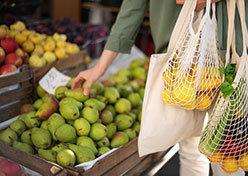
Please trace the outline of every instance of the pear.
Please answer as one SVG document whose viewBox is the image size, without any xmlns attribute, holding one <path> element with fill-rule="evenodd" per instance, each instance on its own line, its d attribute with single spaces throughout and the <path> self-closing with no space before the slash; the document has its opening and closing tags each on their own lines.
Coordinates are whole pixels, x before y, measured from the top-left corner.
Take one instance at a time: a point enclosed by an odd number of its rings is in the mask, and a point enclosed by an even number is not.
<svg viewBox="0 0 248 176">
<path fill-rule="evenodd" d="M 62 59 L 66 58 L 66 50 L 63 48 L 57 48 L 59 47 L 55 48 L 55 49 L 54 53 L 57 59 Z"/>
<path fill-rule="evenodd" d="M 47 120 L 43 120 L 41 123 L 40 128 L 47 129 L 48 129 L 47 124 L 48 126 L 48 121 Z"/>
<path fill-rule="evenodd" d="M 139 111 L 138 116 L 138 121 L 141 122 L 142 116 L 142 111 Z"/>
<path fill-rule="evenodd" d="M 64 167 L 73 167 L 75 165 L 76 161 L 76 157 L 73 151 L 68 149 L 66 149 L 59 151 L 57 154 L 57 155 L 56 159 L 58 164 Z"/>
<path fill-rule="evenodd" d="M 20 114 L 26 114 L 27 113 L 35 110 L 32 104 L 25 103 L 27 104 L 23 104 L 20 109 Z"/>
<path fill-rule="evenodd" d="M 71 77 L 71 78 L 67 84 L 66 86 L 70 89 L 71 89 L 73 81 L 74 81 L 75 77 Z"/>
<path fill-rule="evenodd" d="M 58 152 L 64 149 L 67 149 L 66 145 L 65 145 L 61 143 L 60 143 L 56 145 L 51 148 L 52 151 Z"/>
<path fill-rule="evenodd" d="M 76 132 L 78 136 L 87 136 L 89 133 L 91 127 L 89 122 L 83 118 L 79 118 L 75 120 L 73 124 L 73 125 L 76 130 Z"/>
<path fill-rule="evenodd" d="M 59 127 L 57 129 L 54 134 L 55 134 L 56 139 L 61 142 L 69 142 L 75 139 L 73 138 L 76 138 L 76 132 L 75 128 L 68 124 L 64 124 Z"/>
<path fill-rule="evenodd" d="M 13 147 L 19 150 L 27 153 L 34 154 L 34 150 L 31 145 L 30 145 L 26 143 L 15 141 L 13 143 Z"/>
<path fill-rule="evenodd" d="M 133 121 L 132 117 L 129 116 L 125 114 L 120 114 L 116 116 L 115 121 L 118 125 L 117 126 L 118 130 L 124 130 L 132 126 L 133 122 Z"/>
<path fill-rule="evenodd" d="M 98 150 L 98 152 L 97 156 L 100 156 L 106 153 L 111 150 L 109 147 L 108 147 L 102 146 L 104 147 L 100 147 Z"/>
<path fill-rule="evenodd" d="M 23 132 L 21 136 L 21 142 L 31 145 L 33 145 L 32 138 L 31 140 L 32 132 L 31 130 L 27 130 Z"/>
<path fill-rule="evenodd" d="M 132 107 L 134 108 L 138 106 L 142 100 L 139 94 L 137 93 L 132 93 L 128 95 L 128 99 L 131 103 Z"/>
<path fill-rule="evenodd" d="M 36 89 L 37 95 L 41 98 L 45 95 L 49 94 L 39 85 L 38 85 Z"/>
<path fill-rule="evenodd" d="M 130 68 L 131 70 L 137 67 L 143 67 L 145 63 L 148 59 L 146 58 L 138 58 L 140 59 L 136 59 L 132 61 L 131 62 L 129 66 L 129 70 Z"/>
<path fill-rule="evenodd" d="M 30 66 L 33 67 L 38 67 L 36 68 L 44 66 L 46 64 L 46 60 L 44 58 L 40 57 L 36 54 L 33 54 L 29 59 L 28 61 Z"/>
<path fill-rule="evenodd" d="M 118 91 L 115 87 L 108 87 L 106 88 L 105 88 L 104 92 L 104 96 L 108 99 L 108 103 L 113 104 L 120 98 L 120 95 Z"/>
<path fill-rule="evenodd" d="M 46 51 L 43 55 L 43 57 L 46 61 L 47 63 L 51 63 L 56 61 L 56 57 L 54 53 L 50 51 Z"/>
<path fill-rule="evenodd" d="M 125 98 L 120 98 L 115 104 L 115 108 L 116 112 L 121 113 L 126 113 L 130 112 L 131 108 L 131 104 L 129 100 Z"/>
<path fill-rule="evenodd" d="M 96 95 L 96 97 L 95 98 L 100 101 L 106 104 L 108 103 L 108 99 L 105 97 L 101 95 Z"/>
<path fill-rule="evenodd" d="M 56 88 L 55 93 L 55 97 L 59 100 L 63 99 L 65 96 L 65 91 L 66 91 L 69 89 L 65 86 L 60 86 Z"/>
<path fill-rule="evenodd" d="M 85 96 L 83 92 L 83 89 L 81 88 L 73 88 L 75 89 L 71 89 L 64 92 L 66 97 L 70 97 L 75 99 L 81 102 L 85 102 L 88 98 L 88 96 Z"/>
<path fill-rule="evenodd" d="M 125 76 L 129 79 L 133 78 L 132 77 L 132 74 L 130 70 L 128 69 L 120 69 L 117 73 L 117 75 L 121 75 Z"/>
<path fill-rule="evenodd" d="M 112 113 L 113 117 L 117 114 L 116 113 L 115 109 L 113 105 L 108 104 L 105 108 L 106 109 L 110 111 Z"/>
<path fill-rule="evenodd" d="M 91 127 L 91 129 L 89 135 L 94 141 L 98 141 L 100 140 L 107 135 L 108 129 L 103 124 L 99 123 L 94 123 Z"/>
<path fill-rule="evenodd" d="M 26 126 L 24 122 L 21 120 L 17 120 L 19 119 L 15 120 L 15 121 L 11 123 L 10 128 L 14 131 L 19 135 L 20 135 L 26 130 Z"/>
<path fill-rule="evenodd" d="M 95 156 L 93 152 L 87 147 L 78 146 L 73 144 L 69 144 L 69 149 L 73 151 L 75 153 L 77 160 L 77 162 L 78 164 L 90 161 L 95 159 Z"/>
<path fill-rule="evenodd" d="M 81 112 L 81 116 L 91 123 L 92 124 L 96 122 L 99 118 L 99 113 L 97 109 L 95 107 L 91 106 L 85 106 Z"/>
<path fill-rule="evenodd" d="M 15 131 L 14 131 L 10 128 L 5 129 L 3 132 L 0 133 L 0 141 L 1 141 L 6 144 L 11 146 L 13 142 L 12 141 L 12 140 L 16 140 L 17 142 L 18 137 Z"/>
<path fill-rule="evenodd" d="M 51 40 L 48 40 L 48 37 L 44 45 L 43 46 L 44 51 L 52 51 L 50 52 L 54 51 L 54 50 L 56 46 L 56 45 L 55 41 Z"/>
<path fill-rule="evenodd" d="M 139 92 L 139 94 L 143 101 L 145 90 L 145 88 L 140 88 L 138 94 Z"/>
<path fill-rule="evenodd" d="M 55 96 L 51 95 L 44 95 L 42 98 L 42 99 L 44 102 L 45 103 L 49 103 L 53 104 L 56 108 L 56 111 L 59 107 L 59 103 L 57 99 L 56 100 Z"/>
<path fill-rule="evenodd" d="M 146 70 L 142 67 L 137 67 L 133 69 L 132 74 L 134 78 L 138 78 L 144 80 L 146 80 Z"/>
<path fill-rule="evenodd" d="M 38 110 L 35 115 L 39 118 L 37 119 L 43 120 L 47 120 L 51 115 L 57 111 L 57 109 L 54 105 L 54 104 L 47 102 L 46 102 L 42 104 Z"/>
<path fill-rule="evenodd" d="M 128 77 L 123 75 L 114 75 L 114 80 L 116 84 L 126 84 L 128 81 Z"/>
<path fill-rule="evenodd" d="M 23 43 L 27 40 L 27 36 L 26 36 L 21 33 L 19 33 L 15 35 L 15 39 L 18 44 L 21 45 L 23 44 L 21 43 Z"/>
<path fill-rule="evenodd" d="M 104 91 L 104 85 L 102 83 L 98 82 L 94 82 L 91 87 L 91 89 L 95 89 L 96 93 L 98 94 L 102 94 Z"/>
<path fill-rule="evenodd" d="M 25 24 L 21 21 L 16 21 L 15 23 L 10 25 L 10 29 L 12 30 L 16 30 L 20 32 L 25 30 L 26 28 Z"/>
<path fill-rule="evenodd" d="M 38 110 L 40 106 L 44 103 L 42 99 L 38 99 L 33 103 L 33 107 L 37 110 Z"/>
<path fill-rule="evenodd" d="M 59 106 L 63 106 L 62 105 L 67 103 L 71 103 L 75 104 L 78 108 L 80 110 L 81 110 L 83 106 L 82 102 L 76 100 L 76 99 L 68 97 L 63 98 L 59 103 Z"/>
<path fill-rule="evenodd" d="M 133 81 L 136 81 L 138 84 L 140 88 L 144 88 L 145 86 L 145 80 L 138 78 L 137 78 Z"/>
<path fill-rule="evenodd" d="M 62 105 L 61 105 L 59 109 L 61 115 L 67 120 L 74 120 L 78 118 L 80 114 L 79 109 L 75 104 L 71 103 L 67 103 Z"/>
<path fill-rule="evenodd" d="M 104 80 L 100 82 L 104 85 L 105 89 L 107 87 L 111 87 L 115 86 L 115 82 L 112 80 Z"/>
<path fill-rule="evenodd" d="M 65 50 L 66 48 L 66 52 L 70 55 L 72 55 L 78 53 L 80 50 L 78 45 L 73 43 L 68 43 L 67 41 L 66 45 Z"/>
<path fill-rule="evenodd" d="M 132 116 L 133 123 L 136 119 L 137 118 L 135 113 L 131 112 L 127 113 L 127 116 L 128 114 L 131 118 Z"/>
<path fill-rule="evenodd" d="M 29 40 L 27 40 L 22 43 L 22 48 L 25 52 L 30 53 L 34 50 L 34 44 Z"/>
<path fill-rule="evenodd" d="M 105 136 L 105 137 L 98 141 L 97 141 L 96 145 L 97 143 L 97 147 L 99 147 L 99 148 L 104 146 L 109 147 L 110 145 L 109 139 Z"/>
<path fill-rule="evenodd" d="M 25 122 L 25 118 L 27 113 L 23 114 L 22 114 L 17 118 L 20 120 L 24 122 Z"/>
<path fill-rule="evenodd" d="M 111 123 L 106 126 L 108 130 L 106 137 L 109 139 L 111 139 L 113 136 L 117 131 L 117 125 L 115 123 Z"/>
<path fill-rule="evenodd" d="M 122 132 L 124 132 L 128 135 L 129 139 L 129 141 L 130 141 L 135 138 L 137 137 L 136 131 L 134 129 L 130 128 L 126 129 Z"/>
<path fill-rule="evenodd" d="M 64 119 L 60 114 L 56 113 L 53 114 L 48 118 L 47 123 L 47 127 L 50 132 L 52 135 L 53 140 L 56 140 L 56 138 L 54 134 L 54 133 L 57 129 L 59 127 L 64 124 L 65 124 L 65 120 Z"/>
<path fill-rule="evenodd" d="M 110 145 L 112 149 L 113 148 L 114 148 L 127 144 L 129 141 L 128 135 L 125 133 L 120 131 L 116 133 L 115 134 L 112 138 L 111 141 Z"/>
<path fill-rule="evenodd" d="M 136 121 L 135 121 L 132 127 L 132 129 L 134 129 L 135 130 L 137 134 L 139 134 L 140 128 L 140 122 Z"/>
<path fill-rule="evenodd" d="M 56 161 L 57 153 L 57 152 L 51 150 L 39 149 L 38 152 L 38 156 L 46 160 L 56 163 L 57 159 Z"/>
<path fill-rule="evenodd" d="M 87 147 L 92 150 L 92 151 L 95 155 L 98 151 L 96 147 L 95 142 L 90 138 L 86 136 L 80 136 L 82 137 L 78 137 L 76 143 L 76 145 L 84 147 Z"/>
<path fill-rule="evenodd" d="M 100 117 L 103 124 L 107 125 L 108 124 L 112 123 L 114 118 L 113 115 L 110 110 L 104 109 L 101 113 Z"/>
<path fill-rule="evenodd" d="M 32 130 L 31 137 L 33 144 L 38 148 L 45 149 L 50 147 L 52 142 L 52 137 L 50 133 L 47 129 L 37 128 L 33 128 Z"/>
<path fill-rule="evenodd" d="M 138 83 L 136 82 L 138 81 L 133 80 L 131 81 L 130 82 L 129 80 L 128 85 L 131 86 L 133 91 L 137 92 L 138 91 L 140 87 Z"/>
<path fill-rule="evenodd" d="M 32 53 L 32 55 L 35 54 L 39 56 L 39 57 L 44 56 L 43 54 L 44 52 L 43 47 L 40 45 L 35 45 L 34 49 Z M 45 58 L 44 57 L 44 59 L 45 59 Z M 49 63 L 49 62 L 48 61 L 48 63 Z"/>
<path fill-rule="evenodd" d="M 36 45 L 39 45 L 43 40 L 42 36 L 38 33 L 32 33 L 28 36 L 30 40 L 30 41 Z"/>
<path fill-rule="evenodd" d="M 41 122 L 38 118 L 37 119 L 36 112 L 35 111 L 27 113 L 25 119 L 25 123 L 28 128 L 39 127 Z"/>
<path fill-rule="evenodd" d="M 98 111 L 102 111 L 105 107 L 106 105 L 102 102 L 94 98 L 91 98 L 87 100 L 83 103 L 86 105 L 95 107 Z"/>
<path fill-rule="evenodd" d="M 126 97 L 130 94 L 131 94 L 133 90 L 132 91 L 132 87 L 126 84 L 126 85 L 119 84 L 118 83 L 117 88 L 121 96 L 122 97 Z"/>
</svg>

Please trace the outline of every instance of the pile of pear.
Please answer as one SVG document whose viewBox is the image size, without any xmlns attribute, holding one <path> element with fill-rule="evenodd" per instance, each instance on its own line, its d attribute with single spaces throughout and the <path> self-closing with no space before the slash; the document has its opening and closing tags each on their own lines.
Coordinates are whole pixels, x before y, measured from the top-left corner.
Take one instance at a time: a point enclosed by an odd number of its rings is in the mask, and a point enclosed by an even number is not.
<svg viewBox="0 0 248 176">
<path fill-rule="evenodd" d="M 73 77 L 66 86 L 60 86 L 56 88 L 55 95 L 48 94 L 40 85 L 36 90 L 39 97 L 31 104 L 24 104 L 21 108 L 21 115 L 4 130 L 0 134 L 0 140 L 10 146 L 27 153 L 39 156 L 44 159 L 58 164 L 64 167 L 72 166 L 93 160 L 114 148 L 122 146 L 126 144 L 137 137 L 139 133 L 142 114 L 142 105 L 149 62 L 149 58 L 140 58 L 131 62 L 129 68 L 125 69 L 121 69 L 114 75 L 103 81 L 94 83 L 91 88 L 89 95 L 85 96 L 83 93 L 85 84 L 81 87 L 72 89 L 71 86 L 74 79 Z"/>
<path fill-rule="evenodd" d="M 28 58 L 25 62 L 31 66 L 32 67 L 41 67 L 49 63 L 51 63 L 61 59 L 67 58 L 71 55 L 77 54 L 80 50 L 80 49 L 77 44 L 71 43 L 66 41 L 67 37 L 65 34 L 61 34 L 55 33 L 51 36 L 44 34 L 39 33 L 33 30 L 27 30 L 25 24 L 21 21 L 17 21 L 9 27 L 5 25 L 2 25 L 2 29 L 6 30 L 8 34 L 10 37 L 14 38 L 19 45 L 29 57 Z"/>
</svg>

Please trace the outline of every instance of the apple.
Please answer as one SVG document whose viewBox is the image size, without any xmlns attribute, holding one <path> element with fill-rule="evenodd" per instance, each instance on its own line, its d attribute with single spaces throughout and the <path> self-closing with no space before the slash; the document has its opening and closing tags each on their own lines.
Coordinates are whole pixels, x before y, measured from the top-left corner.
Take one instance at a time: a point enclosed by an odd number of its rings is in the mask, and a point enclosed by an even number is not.
<svg viewBox="0 0 248 176">
<path fill-rule="evenodd" d="M 27 57 L 27 56 L 23 50 L 24 49 L 18 48 L 17 48 L 15 52 L 20 58 L 21 56 L 22 61 L 24 62 Z"/>
<path fill-rule="evenodd" d="M 22 173 L 20 165 L 15 162 L 10 160 L 6 160 L 5 162 L 0 163 L 0 171 L 1 171 L 7 175 L 8 176 L 21 176 Z"/>
<path fill-rule="evenodd" d="M 16 67 L 20 67 L 21 66 L 23 62 L 21 58 L 21 57 L 14 53 L 11 53 L 7 55 L 5 61 L 6 64 L 12 64 L 16 66 Z"/>
<path fill-rule="evenodd" d="M 1 46 L 7 53 L 11 53 L 15 51 L 18 47 L 18 45 L 16 41 L 12 38 L 10 37 L 8 37 L 2 40 L 1 41 Z"/>
<path fill-rule="evenodd" d="M 11 64 L 5 64 L 7 65 L 2 65 L 4 66 L 0 67 L 0 75 L 2 75 L 7 74 L 7 73 L 16 71 L 16 69 L 17 69 L 15 65 Z"/>
<path fill-rule="evenodd" d="M 2 27 L 0 29 L 0 40 L 4 39 L 7 35 L 7 29 L 6 29 Z"/>
<path fill-rule="evenodd" d="M 5 60 L 5 53 L 3 49 L 3 48 L 0 47 L 0 64 L 4 62 Z"/>
</svg>

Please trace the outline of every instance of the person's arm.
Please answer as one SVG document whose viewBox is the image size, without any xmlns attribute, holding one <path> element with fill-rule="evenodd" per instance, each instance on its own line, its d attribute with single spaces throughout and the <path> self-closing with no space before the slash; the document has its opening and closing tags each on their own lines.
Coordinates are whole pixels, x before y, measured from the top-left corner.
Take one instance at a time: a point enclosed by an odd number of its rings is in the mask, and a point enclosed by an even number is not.
<svg viewBox="0 0 248 176">
<path fill-rule="evenodd" d="M 195 11 L 199 11 L 203 9 L 204 7 L 205 9 L 206 4 L 206 0 L 198 0 L 197 3 L 195 10 Z M 183 4 L 185 0 L 176 0 L 176 4 L 182 5 Z M 212 0 L 212 2 L 217 2 L 221 0 L 219 0 Z"/>
<path fill-rule="evenodd" d="M 107 69 L 111 64 L 118 54 L 119 53 L 130 53 L 131 48 L 134 43 L 141 24 L 143 21 L 144 17 L 148 10 L 148 6 L 149 2 L 148 0 L 125 0 L 122 4 L 121 9 L 117 17 L 116 21 L 111 30 L 111 32 L 107 42 L 98 62 L 93 68 L 83 71 L 78 74 L 73 82 L 72 88 L 80 86 L 87 80 L 86 86 L 84 89 L 84 94 L 88 96 L 91 85 L 103 75 Z"/>
</svg>

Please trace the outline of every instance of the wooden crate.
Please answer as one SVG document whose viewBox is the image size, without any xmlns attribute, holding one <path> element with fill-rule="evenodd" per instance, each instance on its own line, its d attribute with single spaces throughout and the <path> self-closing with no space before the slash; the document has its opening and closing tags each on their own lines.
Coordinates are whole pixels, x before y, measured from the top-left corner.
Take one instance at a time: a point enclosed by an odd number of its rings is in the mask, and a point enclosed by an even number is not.
<svg viewBox="0 0 248 176">
<path fill-rule="evenodd" d="M 11 89 L 4 91 L 3 90 L 0 94 L 0 122 L 2 122 L 6 120 L 16 116 L 20 114 L 20 108 L 24 103 L 28 103 L 32 102 L 32 96 L 33 88 L 31 83 L 32 75 L 30 68 L 26 65 L 23 65 L 20 70 L 20 72 L 15 73 L 8 76 L 6 76 L 0 77 L 0 90 L 1 90 L 15 86 L 17 87 L 12 90 Z"/>
<path fill-rule="evenodd" d="M 14 161 L 43 175 L 49 176 L 52 175 L 57 175 L 62 176 L 67 175 L 76 176 L 80 175 L 85 176 L 93 176 L 91 175 L 97 176 L 104 175 L 108 176 L 123 175 L 130 176 L 139 175 L 150 167 L 151 167 L 154 162 L 158 161 L 165 152 L 162 152 L 141 157 L 138 156 L 137 137 L 124 146 L 113 152 L 107 156 L 96 162 L 96 163 L 93 167 L 86 171 L 81 167 L 64 168 L 54 163 L 44 160 L 37 156 L 25 153 L 7 145 L 1 142 L 0 143 L 0 154 Z"/>
</svg>

